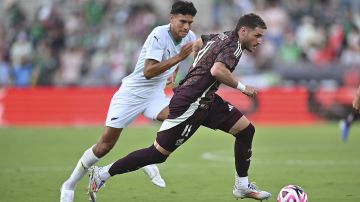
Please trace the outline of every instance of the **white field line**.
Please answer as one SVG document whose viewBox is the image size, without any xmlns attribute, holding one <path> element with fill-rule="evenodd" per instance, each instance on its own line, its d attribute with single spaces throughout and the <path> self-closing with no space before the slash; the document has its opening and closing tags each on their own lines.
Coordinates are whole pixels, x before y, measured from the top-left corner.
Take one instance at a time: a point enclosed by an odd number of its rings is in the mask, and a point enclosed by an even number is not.
<svg viewBox="0 0 360 202">
<path fill-rule="evenodd" d="M 292 166 L 292 165 L 313 166 L 322 166 L 341 165 L 345 165 L 360 166 L 360 160 L 342 160 L 328 159 L 316 160 L 294 159 L 290 160 L 268 159 L 256 159 L 251 162 L 255 164 L 276 165 L 280 165 L 278 164 Z M 201 155 L 201 156 L 204 160 L 220 162 L 233 162 L 235 157 L 231 156 L 225 155 L 225 152 L 219 151 L 214 151 L 212 152 L 206 152 Z"/>
</svg>

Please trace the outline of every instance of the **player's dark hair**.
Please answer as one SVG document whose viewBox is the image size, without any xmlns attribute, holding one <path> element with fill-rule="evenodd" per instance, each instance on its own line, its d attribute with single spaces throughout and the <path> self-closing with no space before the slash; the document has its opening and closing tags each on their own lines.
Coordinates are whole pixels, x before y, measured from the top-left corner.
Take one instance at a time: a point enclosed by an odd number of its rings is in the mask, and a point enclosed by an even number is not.
<svg viewBox="0 0 360 202">
<path fill-rule="evenodd" d="M 239 31 L 240 28 L 244 26 L 250 28 L 250 29 L 254 29 L 257 27 L 259 27 L 263 29 L 267 29 L 266 23 L 265 23 L 261 17 L 253 13 L 249 13 L 251 14 L 247 14 L 240 17 L 240 19 L 239 19 L 235 30 L 237 31 L 235 32 Z"/>
<path fill-rule="evenodd" d="M 177 14 L 188 15 L 195 16 L 197 12 L 197 11 L 192 2 L 186 1 L 176 1 L 172 6 L 172 8 L 170 14 Z"/>
</svg>

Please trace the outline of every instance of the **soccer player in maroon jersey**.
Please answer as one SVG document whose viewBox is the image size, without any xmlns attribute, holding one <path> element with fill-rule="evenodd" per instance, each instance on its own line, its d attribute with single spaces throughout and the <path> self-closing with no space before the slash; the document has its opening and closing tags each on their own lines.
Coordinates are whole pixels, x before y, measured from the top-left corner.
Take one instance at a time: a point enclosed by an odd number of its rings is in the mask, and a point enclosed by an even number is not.
<svg viewBox="0 0 360 202">
<path fill-rule="evenodd" d="M 201 125 L 214 129 L 218 129 L 231 134 L 235 137 L 234 154 L 235 152 L 235 184 L 233 190 L 233 195 L 237 198 L 252 198 L 258 200 L 267 199 L 272 195 L 265 191 L 258 190 L 254 184 L 249 183 L 248 174 L 252 152 L 252 142 L 255 131 L 253 124 L 235 107 L 215 93 L 218 89 L 221 83 L 231 87 L 238 89 L 247 96 L 254 97 L 258 92 L 257 88 L 243 84 L 239 81 L 232 74 L 244 50 L 252 52 L 262 43 L 264 34 L 267 28 L 265 22 L 257 15 L 252 13 L 240 17 L 234 30 L 218 34 L 203 35 L 194 44 L 194 49 L 201 48 L 198 52 L 193 64 L 187 75 L 174 90 L 174 95 L 171 100 L 169 106 L 170 113 L 168 117 L 162 124 L 155 141 L 150 147 L 138 150 L 133 152 L 113 163 L 103 167 L 92 167 L 90 174 L 89 187 L 89 192 L 92 197 L 105 182 L 110 177 L 119 174 L 130 172 L 138 169 L 146 165 L 165 162 L 169 155 L 188 140 Z"/>
</svg>

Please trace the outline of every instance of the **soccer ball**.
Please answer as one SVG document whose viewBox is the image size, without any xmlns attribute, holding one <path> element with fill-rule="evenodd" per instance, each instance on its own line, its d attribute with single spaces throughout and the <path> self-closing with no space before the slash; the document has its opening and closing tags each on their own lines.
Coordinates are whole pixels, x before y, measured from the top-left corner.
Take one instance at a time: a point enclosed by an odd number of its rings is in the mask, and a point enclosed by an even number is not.
<svg viewBox="0 0 360 202">
<path fill-rule="evenodd" d="M 280 190 L 280 191 L 277 198 L 277 202 L 308 202 L 307 195 L 301 187 L 296 185 L 288 185 L 284 187 Z"/>
</svg>

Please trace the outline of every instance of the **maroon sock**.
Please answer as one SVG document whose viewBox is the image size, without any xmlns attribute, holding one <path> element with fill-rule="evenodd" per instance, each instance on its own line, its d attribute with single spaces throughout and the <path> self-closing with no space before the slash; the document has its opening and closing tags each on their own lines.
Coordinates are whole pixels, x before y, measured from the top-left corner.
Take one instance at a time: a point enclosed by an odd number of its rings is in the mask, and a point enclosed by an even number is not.
<svg viewBox="0 0 360 202">
<path fill-rule="evenodd" d="M 109 170 L 109 174 L 112 176 L 119 174 L 121 174 L 134 171 L 147 165 L 161 163 L 165 161 L 168 156 L 161 154 L 153 145 L 149 147 L 144 149 L 137 150 L 118 160 L 111 166 Z"/>
<path fill-rule="evenodd" d="M 252 145 L 252 141 L 255 130 L 254 126 L 250 123 L 249 126 L 235 135 L 236 138 L 234 147 L 235 159 L 235 163 L 236 171 L 239 176 L 240 177 L 244 177 L 248 176 L 248 171 L 250 164 L 250 160 L 252 153 L 251 149 Z"/>
</svg>

